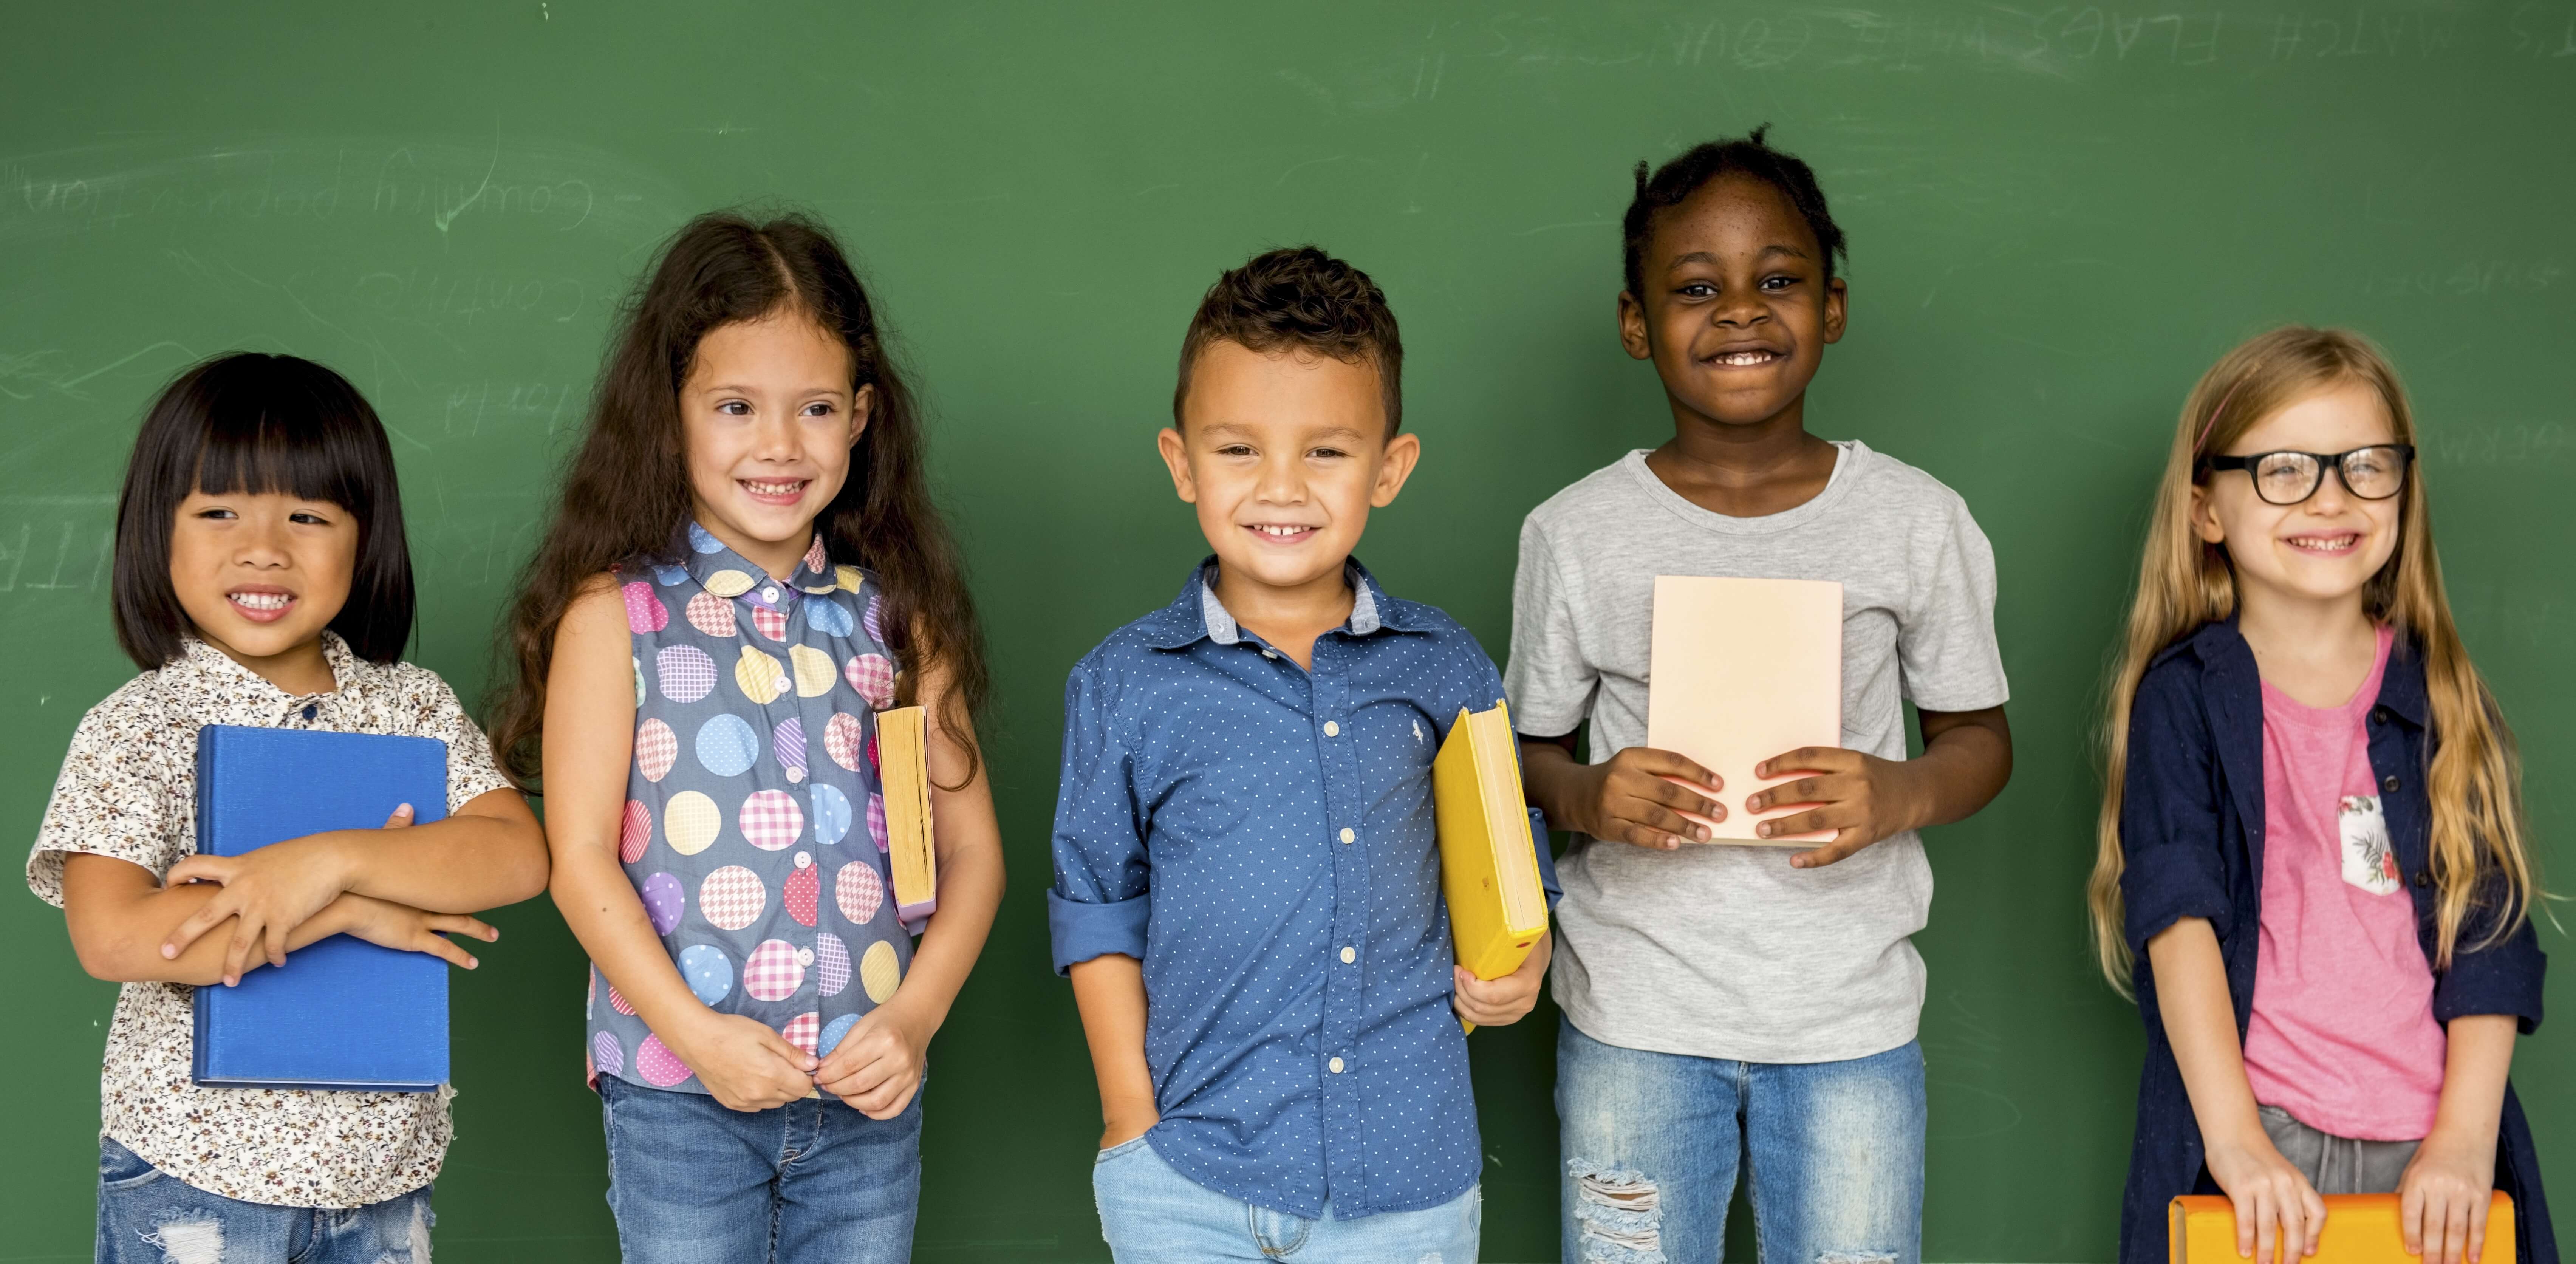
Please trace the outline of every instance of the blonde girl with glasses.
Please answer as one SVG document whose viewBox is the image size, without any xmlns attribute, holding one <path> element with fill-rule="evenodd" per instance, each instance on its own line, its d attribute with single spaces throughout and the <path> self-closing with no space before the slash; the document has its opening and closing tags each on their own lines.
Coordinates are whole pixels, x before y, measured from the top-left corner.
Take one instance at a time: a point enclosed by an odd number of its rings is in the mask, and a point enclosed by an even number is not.
<svg viewBox="0 0 2576 1264">
<path fill-rule="evenodd" d="M 2516 1038 L 2540 1020 L 2544 963 L 2527 916 L 2536 893 L 2512 743 L 2496 701 L 2468 658 L 2445 598 L 2408 401 L 2393 368 L 2372 344 L 2349 332 L 2291 326 L 2235 348 L 2204 375 L 2185 403 L 2168 457 L 2109 703 L 2107 776 L 2089 904 L 2102 969 L 2138 1000 L 2149 1040 L 2123 1218 L 2122 1264 L 2166 1259 L 2166 1206 L 2175 1195 L 2223 1191 L 2235 1205 L 2239 1253 L 2267 1260 L 2315 1253 L 2326 1216 L 2320 1193 L 2399 1193 L 2407 1249 L 2432 1264 L 2480 1260 L 2492 1190 L 2512 1194 L 2519 1259 L 2554 1264 L 2555 1250 L 2529 1129 L 2507 1079 Z"/>
</svg>

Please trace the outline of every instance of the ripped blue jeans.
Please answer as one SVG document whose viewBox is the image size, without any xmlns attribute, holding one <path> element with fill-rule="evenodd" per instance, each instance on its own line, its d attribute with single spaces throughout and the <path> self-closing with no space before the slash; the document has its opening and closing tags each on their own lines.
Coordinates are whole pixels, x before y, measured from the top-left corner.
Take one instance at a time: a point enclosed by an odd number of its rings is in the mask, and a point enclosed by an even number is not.
<svg viewBox="0 0 2576 1264">
<path fill-rule="evenodd" d="M 1569 1264 L 1716 1264 L 1722 1257 L 1728 1207 L 1742 1169 L 1749 1182 L 1760 1264 L 1919 1264 L 1926 1104 L 1922 1054 L 1916 1042 L 1864 1058 L 1812 1064 L 1758 1063 L 1641 1051 L 1603 1044 L 1561 1021 L 1556 1093 L 1561 1125 L 1563 1259 Z"/>
<path fill-rule="evenodd" d="M 173 1178 L 111 1138 L 101 1137 L 95 1258 L 98 1264 L 376 1264 L 430 1264 L 431 1192 L 429 1185 L 378 1203 L 352 1209 L 304 1208 L 242 1202 L 202 1190 Z"/>
</svg>

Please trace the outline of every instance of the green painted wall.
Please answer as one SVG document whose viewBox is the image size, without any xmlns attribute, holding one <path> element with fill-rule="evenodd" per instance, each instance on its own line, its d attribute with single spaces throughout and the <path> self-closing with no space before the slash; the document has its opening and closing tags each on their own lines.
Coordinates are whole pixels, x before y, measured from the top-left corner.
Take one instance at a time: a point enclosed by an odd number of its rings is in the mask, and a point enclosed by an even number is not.
<svg viewBox="0 0 2576 1264">
<path fill-rule="evenodd" d="M 1812 424 L 1922 465 L 1965 494 L 1996 546 L 2020 774 L 1992 809 L 1930 841 L 1941 892 L 1926 934 L 1932 1127 L 1926 1254 L 1937 1261 L 2109 1260 L 2140 1044 L 2134 1014 L 2089 973 L 2080 904 L 2096 785 L 2083 751 L 2148 492 L 2182 392 L 2226 345 L 2281 320 L 2353 324 L 2387 343 L 2415 388 L 2458 615 L 2522 736 L 2543 858 L 2567 870 L 2576 639 L 2576 434 L 2569 408 L 2576 4 L 2518 3 L 2009 8 L 1950 0 L 1702 4 L 900 5 L 527 1 L 501 5 L 14 5 L 0 53 L 0 815 L 30 839 L 74 722 L 131 671 L 109 641 L 103 588 L 114 490 L 141 406 L 181 364 L 231 347 L 295 351 L 341 368 L 372 397 L 397 436 L 424 595 L 417 659 L 477 695 L 491 626 L 583 405 L 615 304 L 658 240 L 696 210 L 774 200 L 814 209 L 847 234 L 929 393 L 938 476 L 969 551 L 1001 687 L 988 734 L 1014 878 L 999 930 L 935 1052 L 919 1255 L 932 1260 L 1104 1259 L 1086 1185 L 1097 1110 L 1070 995 L 1048 970 L 1042 899 L 1063 671 L 1111 627 L 1167 600 L 1202 547 L 1150 450 L 1186 316 L 1215 271 L 1264 246 L 1316 240 L 1373 272 L 1404 320 L 1423 469 L 1363 550 L 1393 592 L 1443 605 L 1504 654 L 1517 521 L 1556 487 L 1668 432 L 1654 378 L 1615 346 L 1616 227 L 1633 162 L 1762 122 L 1817 167 L 1851 238 L 1852 329 L 1817 381 Z M 499 912 L 505 940 L 455 986 L 459 1140 L 438 1191 L 444 1259 L 612 1259 L 596 1104 L 579 1087 L 581 956 L 543 902 Z M 97 1059 L 114 989 L 80 976 L 54 913 L 23 896 L 0 902 L 8 1145 L 0 1146 L 0 1261 L 87 1257 Z M 1549 1013 L 1476 1039 L 1492 1260 L 1541 1260 L 1554 1251 Z M 2576 1117 L 2563 1031 L 2524 1042 L 2521 1083 L 2552 1163 Z"/>
</svg>

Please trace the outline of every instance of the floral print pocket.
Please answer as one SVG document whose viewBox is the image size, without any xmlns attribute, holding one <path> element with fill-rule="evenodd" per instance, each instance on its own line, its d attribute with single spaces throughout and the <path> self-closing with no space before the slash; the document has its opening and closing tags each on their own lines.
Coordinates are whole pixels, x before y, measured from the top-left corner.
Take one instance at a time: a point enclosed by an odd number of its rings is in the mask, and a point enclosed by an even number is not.
<svg viewBox="0 0 2576 1264">
<path fill-rule="evenodd" d="M 2390 895 L 2401 887 L 2400 875 L 2378 795 L 2350 795 L 2340 799 L 2339 822 L 2342 845 L 2342 877 L 2346 883 L 2375 895 Z"/>
</svg>

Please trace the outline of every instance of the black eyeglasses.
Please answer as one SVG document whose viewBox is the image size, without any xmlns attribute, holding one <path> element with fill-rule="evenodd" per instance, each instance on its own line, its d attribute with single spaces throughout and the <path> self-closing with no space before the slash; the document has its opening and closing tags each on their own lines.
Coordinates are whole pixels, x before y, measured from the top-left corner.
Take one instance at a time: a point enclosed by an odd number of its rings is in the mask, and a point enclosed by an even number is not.
<svg viewBox="0 0 2576 1264">
<path fill-rule="evenodd" d="M 2337 454 L 2279 451 L 2239 456 L 2208 456 L 2201 463 L 2211 471 L 2246 469 L 2260 498 L 2267 503 L 2284 506 L 2302 503 L 2318 491 L 2327 468 L 2332 467 L 2349 493 L 2364 500 L 2385 500 L 2401 491 L 2416 448 L 2402 443 L 2360 448 Z"/>
</svg>

